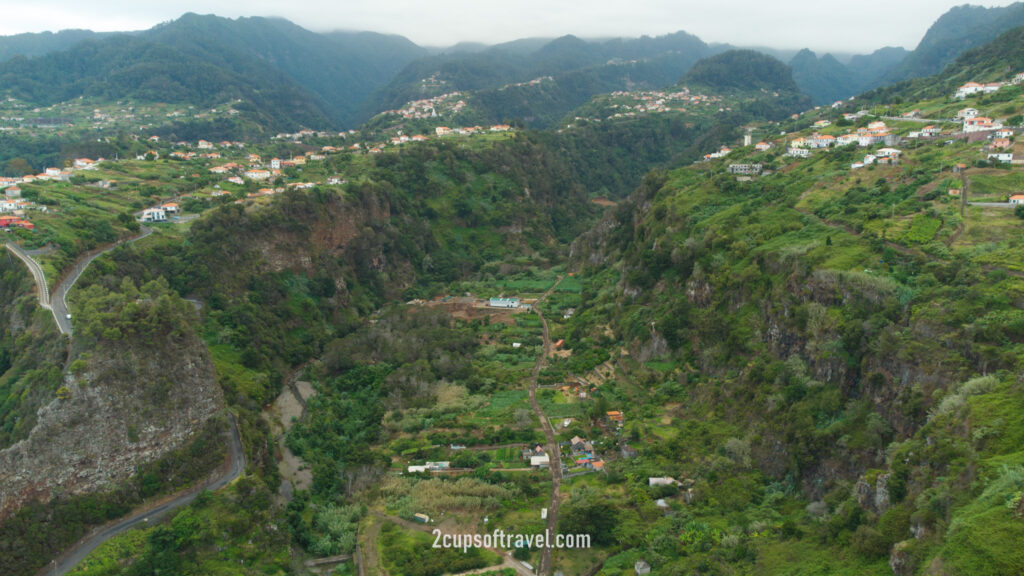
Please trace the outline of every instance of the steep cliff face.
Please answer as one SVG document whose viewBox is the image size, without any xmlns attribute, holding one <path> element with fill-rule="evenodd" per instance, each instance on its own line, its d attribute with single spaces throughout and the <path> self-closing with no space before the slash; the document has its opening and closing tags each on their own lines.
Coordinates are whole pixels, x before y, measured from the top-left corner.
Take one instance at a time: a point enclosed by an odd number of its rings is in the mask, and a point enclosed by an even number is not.
<svg viewBox="0 0 1024 576">
<path fill-rule="evenodd" d="M 691 401 L 735 406 L 735 422 L 754 438 L 752 451 L 763 472 L 778 479 L 790 474 L 801 482 L 808 497 L 817 498 L 843 483 L 853 482 L 868 469 L 887 467 L 887 444 L 915 436 L 939 398 L 974 375 L 1014 369 L 1014 361 L 999 344 L 1013 338 L 976 321 L 987 312 L 978 301 L 951 296 L 956 290 L 980 292 L 989 280 L 955 262 L 932 262 L 912 254 L 886 253 L 884 243 L 827 228 L 787 206 L 800 192 L 765 184 L 759 195 L 742 195 L 729 179 L 680 171 L 667 178 L 653 174 L 624 202 L 607 214 L 603 222 L 572 245 L 573 267 L 608 278 L 614 289 L 599 290 L 580 310 L 576 337 L 600 338 L 599 314 L 588 322 L 587 310 L 615 310 L 612 326 L 632 357 L 642 362 L 658 358 L 686 367 L 675 375 L 684 383 L 693 371 L 699 383 L 686 388 Z M 856 252 L 854 264 L 844 266 L 840 255 Z M 833 245 L 833 238 L 842 238 L 843 247 Z"/>
<path fill-rule="evenodd" d="M 18 259 L 0 261 L 0 449 L 6 448 L 18 441 L 26 438 L 35 424 L 39 408 L 53 400 L 56 391 L 62 384 L 62 371 L 66 358 L 66 339 L 59 334 L 50 311 L 39 308 L 31 275 Z"/>
<path fill-rule="evenodd" d="M 193 331 L 183 324 L 186 314 L 196 315 L 186 305 L 173 305 L 163 298 L 148 299 L 145 292 L 126 305 L 158 322 L 151 333 L 112 334 L 90 341 L 89 328 L 82 329 L 85 351 L 72 365 L 56 398 L 38 410 L 37 420 L 28 437 L 0 452 L 0 519 L 4 519 L 30 500 L 45 501 L 57 495 L 75 495 L 102 490 L 132 477 L 137 468 L 187 444 L 224 405 L 208 351 Z M 84 310 L 81 319 L 87 323 L 96 316 Z M 116 328 L 111 322 L 103 322 L 104 329 Z M 168 330 L 159 322 L 166 319 Z"/>
</svg>

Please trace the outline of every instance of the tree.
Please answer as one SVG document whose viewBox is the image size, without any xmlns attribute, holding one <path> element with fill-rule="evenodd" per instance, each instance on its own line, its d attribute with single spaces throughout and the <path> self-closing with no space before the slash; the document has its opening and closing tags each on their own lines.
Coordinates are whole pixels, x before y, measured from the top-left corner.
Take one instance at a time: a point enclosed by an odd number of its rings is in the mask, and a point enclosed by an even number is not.
<svg viewBox="0 0 1024 576">
<path fill-rule="evenodd" d="M 23 158 L 18 157 L 11 160 L 7 163 L 3 173 L 9 176 L 22 176 L 35 173 L 31 165 Z"/>
</svg>

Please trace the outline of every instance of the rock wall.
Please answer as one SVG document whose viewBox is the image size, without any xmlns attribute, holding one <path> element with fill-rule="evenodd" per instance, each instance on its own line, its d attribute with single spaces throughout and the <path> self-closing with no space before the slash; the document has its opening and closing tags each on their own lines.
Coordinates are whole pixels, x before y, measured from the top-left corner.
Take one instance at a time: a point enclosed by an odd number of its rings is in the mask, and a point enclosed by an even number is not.
<svg viewBox="0 0 1024 576">
<path fill-rule="evenodd" d="M 67 375 L 59 397 L 38 410 L 38 422 L 27 438 L 0 452 L 0 521 L 29 501 L 49 499 L 58 495 L 75 495 L 100 490 L 130 478 L 138 466 L 152 461 L 183 445 L 202 429 L 207 420 L 223 408 L 224 403 L 209 354 L 198 338 L 193 336 L 173 341 L 169 338 L 154 346 L 143 346 L 137 343 L 105 344 L 91 353 L 86 368 L 79 376 Z"/>
</svg>

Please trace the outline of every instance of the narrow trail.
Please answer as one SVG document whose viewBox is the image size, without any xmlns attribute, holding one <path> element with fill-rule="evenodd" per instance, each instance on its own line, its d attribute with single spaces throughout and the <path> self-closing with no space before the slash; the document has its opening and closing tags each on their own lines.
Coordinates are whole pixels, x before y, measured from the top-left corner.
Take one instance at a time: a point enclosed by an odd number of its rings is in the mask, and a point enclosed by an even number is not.
<svg viewBox="0 0 1024 576">
<path fill-rule="evenodd" d="M 560 448 L 556 440 L 553 428 L 541 409 L 536 397 L 537 385 L 539 374 L 546 363 L 551 351 L 551 342 L 548 324 L 540 308 L 540 303 L 551 294 L 562 280 L 564 276 L 559 276 L 557 280 L 534 304 L 534 309 L 541 320 L 543 335 L 543 350 L 532 371 L 529 387 L 529 401 L 534 412 L 540 421 L 546 438 L 546 447 L 550 460 L 549 468 L 552 476 L 552 494 L 548 508 L 547 525 L 548 533 L 553 536 L 556 532 L 558 512 L 560 501 L 560 488 L 562 477 L 562 469 Z M 552 574 L 552 549 L 548 547 L 541 550 L 541 557 L 536 573 L 541 576 L 546 576 Z"/>
</svg>

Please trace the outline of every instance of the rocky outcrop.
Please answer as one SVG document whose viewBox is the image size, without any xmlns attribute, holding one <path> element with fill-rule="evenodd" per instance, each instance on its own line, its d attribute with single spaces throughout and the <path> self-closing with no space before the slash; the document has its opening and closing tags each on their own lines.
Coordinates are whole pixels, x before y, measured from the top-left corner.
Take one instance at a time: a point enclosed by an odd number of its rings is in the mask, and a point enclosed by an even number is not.
<svg viewBox="0 0 1024 576">
<path fill-rule="evenodd" d="M 129 479 L 140 465 L 153 461 L 187 443 L 223 405 L 223 399 L 208 352 L 195 335 L 174 339 L 168 336 L 155 345 L 124 341 L 117 344 L 106 343 L 94 349 L 79 377 L 67 374 L 58 398 L 38 410 L 38 421 L 27 438 L 0 452 L 0 521 L 29 501 L 49 499 L 58 495 L 74 495 L 97 491 Z"/>
<path fill-rule="evenodd" d="M 877 514 L 883 514 L 889 507 L 891 500 L 888 484 L 891 474 L 887 473 L 878 475 L 873 486 L 864 478 L 859 479 L 854 489 L 854 494 L 860 506 L 873 511 Z"/>
</svg>

